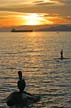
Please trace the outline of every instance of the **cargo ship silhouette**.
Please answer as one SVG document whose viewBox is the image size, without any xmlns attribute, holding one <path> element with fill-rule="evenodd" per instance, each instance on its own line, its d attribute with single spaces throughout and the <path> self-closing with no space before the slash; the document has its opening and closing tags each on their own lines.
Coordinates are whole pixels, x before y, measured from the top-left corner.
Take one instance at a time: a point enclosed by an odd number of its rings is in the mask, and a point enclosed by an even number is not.
<svg viewBox="0 0 71 108">
<path fill-rule="evenodd" d="M 32 32 L 34 30 L 26 30 L 16 29 L 14 28 L 10 31 L 13 32 Z"/>
</svg>

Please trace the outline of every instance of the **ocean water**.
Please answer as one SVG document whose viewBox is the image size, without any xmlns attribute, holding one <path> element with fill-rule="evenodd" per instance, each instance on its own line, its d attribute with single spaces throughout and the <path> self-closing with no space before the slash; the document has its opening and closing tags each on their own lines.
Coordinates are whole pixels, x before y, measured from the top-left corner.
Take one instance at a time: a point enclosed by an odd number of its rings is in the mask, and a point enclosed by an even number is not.
<svg viewBox="0 0 71 108">
<path fill-rule="evenodd" d="M 13 92 L 18 90 L 17 86 L 18 76 L 17 72 L 20 70 L 23 72 L 23 76 L 26 82 L 27 87 L 26 85 L 25 91 L 26 91 L 32 94 L 36 94 L 41 96 L 41 98 L 39 102 L 35 104 L 32 105 L 31 108 L 53 108 L 51 107 L 56 106 L 60 107 L 62 106 L 65 108 L 71 108 L 71 32 L 29 32 L 19 33 L 3 32 L 5 33 L 0 33 L 0 108 L 8 108 L 5 101 L 8 95 Z M 62 48 L 63 50 L 65 59 L 61 60 L 59 59 L 60 57 L 60 52 Z"/>
</svg>

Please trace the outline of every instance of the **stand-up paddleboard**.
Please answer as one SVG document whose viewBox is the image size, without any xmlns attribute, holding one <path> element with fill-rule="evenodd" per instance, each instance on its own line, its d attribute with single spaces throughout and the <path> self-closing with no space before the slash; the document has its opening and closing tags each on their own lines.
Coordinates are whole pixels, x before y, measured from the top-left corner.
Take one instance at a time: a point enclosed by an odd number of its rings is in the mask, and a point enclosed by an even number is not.
<svg viewBox="0 0 71 108">
<path fill-rule="evenodd" d="M 59 58 L 55 58 L 56 61 L 60 62 L 64 61 L 63 62 L 71 59 L 71 58 L 65 58 L 63 53 L 63 49 L 61 49 L 60 53 L 60 57 Z"/>
</svg>

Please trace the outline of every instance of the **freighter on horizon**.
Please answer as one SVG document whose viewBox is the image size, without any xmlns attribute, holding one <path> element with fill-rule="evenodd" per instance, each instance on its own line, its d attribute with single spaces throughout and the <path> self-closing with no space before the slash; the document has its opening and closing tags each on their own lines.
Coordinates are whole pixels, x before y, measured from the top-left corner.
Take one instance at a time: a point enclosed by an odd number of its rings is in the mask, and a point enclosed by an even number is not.
<svg viewBox="0 0 71 108">
<path fill-rule="evenodd" d="M 32 32 L 34 30 L 22 30 L 13 28 L 11 31 L 12 32 Z"/>
</svg>

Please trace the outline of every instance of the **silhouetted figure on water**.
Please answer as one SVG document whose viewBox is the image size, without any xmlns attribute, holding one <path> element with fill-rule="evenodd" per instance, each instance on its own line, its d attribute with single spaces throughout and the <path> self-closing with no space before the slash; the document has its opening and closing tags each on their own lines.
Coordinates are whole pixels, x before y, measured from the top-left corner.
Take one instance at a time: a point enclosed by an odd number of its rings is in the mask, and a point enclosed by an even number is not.
<svg viewBox="0 0 71 108">
<path fill-rule="evenodd" d="M 19 81 L 18 79 L 17 85 L 20 93 L 24 93 L 30 95 L 32 94 L 28 93 L 25 91 L 24 90 L 26 86 L 26 82 L 25 81 L 23 77 L 22 79 L 22 72 L 20 71 L 18 71 Z"/>
<path fill-rule="evenodd" d="M 26 82 L 25 81 L 23 77 L 22 79 L 22 72 L 20 71 L 18 71 L 19 80 L 18 80 L 17 84 L 19 91 L 16 91 L 12 93 L 7 97 L 6 102 L 9 107 L 14 106 L 16 107 L 14 108 L 19 108 L 17 107 L 22 108 L 25 106 L 27 106 L 34 103 L 39 101 L 40 100 L 40 96 L 29 94 L 31 93 L 28 93 L 25 91 L 24 90 L 26 86 Z"/>
<path fill-rule="evenodd" d="M 22 77 L 22 73 L 23 72 L 19 71 L 18 70 L 19 80 L 17 84 L 18 88 L 19 88 L 20 92 L 23 92 L 26 86 L 26 82 L 25 81 Z"/>
<path fill-rule="evenodd" d="M 60 59 L 63 60 L 64 59 L 63 54 L 63 48 L 60 53 L 61 57 Z"/>
</svg>

